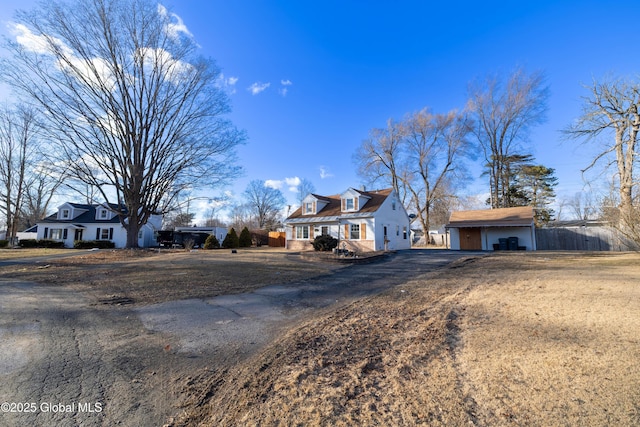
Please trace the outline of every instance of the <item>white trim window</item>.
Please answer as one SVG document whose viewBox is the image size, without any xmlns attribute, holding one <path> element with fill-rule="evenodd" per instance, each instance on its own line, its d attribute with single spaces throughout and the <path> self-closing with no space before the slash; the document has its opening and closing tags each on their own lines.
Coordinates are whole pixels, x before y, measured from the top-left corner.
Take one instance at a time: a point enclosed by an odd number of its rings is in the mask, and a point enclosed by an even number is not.
<svg viewBox="0 0 640 427">
<path fill-rule="evenodd" d="M 299 225 L 297 226 L 296 227 L 296 239 L 300 240 L 309 239 L 309 226 L 307 225 Z"/>
<path fill-rule="evenodd" d="M 360 238 L 360 224 L 350 224 L 350 240 L 359 240 Z"/>
<path fill-rule="evenodd" d="M 349 198 L 345 199 L 345 210 L 349 211 L 351 210 L 355 210 L 355 205 L 354 198 Z"/>
<path fill-rule="evenodd" d="M 109 229 L 107 228 L 103 228 L 101 229 L 100 240 L 109 240 Z"/>
<path fill-rule="evenodd" d="M 101 209 L 99 212 L 99 219 L 103 220 L 107 220 L 110 219 L 108 214 L 109 212 L 105 209 Z"/>
<path fill-rule="evenodd" d="M 49 232 L 49 239 L 54 240 L 62 240 L 63 238 L 63 229 L 50 229 Z"/>
<path fill-rule="evenodd" d="M 60 215 L 61 219 L 69 219 L 70 217 L 70 209 L 62 209 Z"/>
<path fill-rule="evenodd" d="M 312 202 L 306 202 L 305 204 L 304 213 L 307 214 L 311 214 L 315 213 L 313 207 L 314 203 Z"/>
</svg>

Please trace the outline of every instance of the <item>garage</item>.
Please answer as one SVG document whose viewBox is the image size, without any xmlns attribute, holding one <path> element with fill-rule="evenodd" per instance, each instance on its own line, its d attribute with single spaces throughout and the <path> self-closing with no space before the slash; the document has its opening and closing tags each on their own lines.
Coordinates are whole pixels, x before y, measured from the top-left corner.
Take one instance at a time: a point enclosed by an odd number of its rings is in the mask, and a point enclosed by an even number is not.
<svg viewBox="0 0 640 427">
<path fill-rule="evenodd" d="M 446 227 L 449 231 L 450 237 L 450 250 L 482 250 L 486 251 L 497 250 L 536 250 L 534 212 L 532 207 L 514 207 L 512 208 L 505 208 L 482 210 L 456 211 L 452 213 Z"/>
</svg>

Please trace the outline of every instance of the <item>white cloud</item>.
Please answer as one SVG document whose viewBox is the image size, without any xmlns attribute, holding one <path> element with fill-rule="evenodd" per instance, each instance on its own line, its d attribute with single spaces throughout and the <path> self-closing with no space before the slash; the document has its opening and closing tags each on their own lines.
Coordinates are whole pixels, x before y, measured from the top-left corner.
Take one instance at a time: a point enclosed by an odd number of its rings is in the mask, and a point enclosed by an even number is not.
<svg viewBox="0 0 640 427">
<path fill-rule="evenodd" d="M 280 82 L 282 86 L 278 90 L 278 92 L 281 96 L 286 97 L 287 94 L 289 89 L 287 87 L 292 85 L 292 82 L 290 80 L 286 79 L 287 80 L 281 80 Z"/>
<path fill-rule="evenodd" d="M 267 89 L 270 85 L 270 83 L 266 83 L 256 82 L 247 88 L 252 94 L 253 95 L 257 95 Z"/>
<path fill-rule="evenodd" d="M 179 81 L 181 76 L 188 73 L 193 69 L 192 65 L 186 62 L 174 59 L 171 53 L 161 48 L 140 48 L 137 53 L 144 58 L 145 65 L 151 68 L 161 67 L 162 70 L 166 75 L 169 80 Z"/>
<path fill-rule="evenodd" d="M 325 166 L 320 166 L 319 170 L 320 172 L 320 178 L 323 179 L 330 178 L 334 176 Z"/>
<path fill-rule="evenodd" d="M 170 22 L 167 25 L 166 29 L 168 36 L 175 39 L 179 37 L 180 33 L 182 33 L 190 37 L 194 37 L 192 34 L 184 23 L 181 17 L 174 13 L 169 14 L 168 10 L 164 6 L 159 4 L 158 7 L 158 13 L 163 17 L 169 17 Z"/>
<path fill-rule="evenodd" d="M 282 180 L 266 180 L 264 184 L 265 186 L 270 188 L 277 189 L 277 190 L 281 189 L 284 183 Z"/>
<path fill-rule="evenodd" d="M 301 179 L 296 176 L 294 177 L 288 177 L 283 180 L 266 180 L 264 185 L 271 188 L 280 190 L 286 185 L 289 191 L 293 192 L 297 192 L 298 187 L 301 183 Z"/>
<path fill-rule="evenodd" d="M 235 94 L 236 90 L 235 86 L 239 79 L 238 77 L 233 76 L 226 78 L 223 72 L 218 76 L 217 85 L 221 88 L 225 90 L 230 94 Z"/>
<path fill-rule="evenodd" d="M 298 176 L 290 178 L 285 178 L 285 182 L 288 187 L 289 185 L 289 191 L 293 192 L 297 192 L 298 188 L 298 187 L 301 183 L 301 179 Z"/>
<path fill-rule="evenodd" d="M 15 36 L 17 42 L 27 50 L 33 52 L 40 54 L 52 54 L 51 46 L 55 45 L 67 56 L 72 55 L 71 49 L 61 40 L 57 38 L 34 34 L 29 28 L 22 24 L 9 23 L 9 31 Z"/>
</svg>

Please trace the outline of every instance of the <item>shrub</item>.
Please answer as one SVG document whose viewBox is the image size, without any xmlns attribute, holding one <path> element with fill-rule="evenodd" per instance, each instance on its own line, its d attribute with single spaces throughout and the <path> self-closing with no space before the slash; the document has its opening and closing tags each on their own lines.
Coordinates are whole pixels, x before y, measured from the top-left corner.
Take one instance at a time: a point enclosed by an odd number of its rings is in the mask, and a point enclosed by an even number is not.
<svg viewBox="0 0 640 427">
<path fill-rule="evenodd" d="M 213 249 L 217 249 L 221 246 L 218 240 L 215 235 L 211 234 L 212 235 L 209 235 L 205 241 L 203 248 L 207 250 Z"/>
<path fill-rule="evenodd" d="M 234 228 L 231 228 L 229 232 L 227 234 L 224 240 L 223 239 L 222 247 L 228 249 L 238 248 L 239 246 L 239 238 Z"/>
<path fill-rule="evenodd" d="M 0 240 L 0 248 L 4 248 L 8 247 L 9 241 L 7 240 Z"/>
<path fill-rule="evenodd" d="M 64 248 L 64 241 L 58 241 L 46 239 L 39 240 L 33 239 L 24 239 L 19 242 L 20 246 L 24 248 Z"/>
<path fill-rule="evenodd" d="M 240 234 L 239 239 L 239 247 L 245 248 L 247 247 L 251 247 L 252 245 L 252 237 L 250 232 L 247 227 L 244 227 Z"/>
<path fill-rule="evenodd" d="M 312 244 L 316 251 L 330 251 L 337 247 L 338 243 L 338 240 L 328 235 L 320 235 L 315 238 Z"/>
<path fill-rule="evenodd" d="M 105 240 L 80 240 L 74 242 L 74 249 L 91 249 L 95 248 L 104 249 L 111 249 L 115 248 L 114 242 Z"/>
</svg>

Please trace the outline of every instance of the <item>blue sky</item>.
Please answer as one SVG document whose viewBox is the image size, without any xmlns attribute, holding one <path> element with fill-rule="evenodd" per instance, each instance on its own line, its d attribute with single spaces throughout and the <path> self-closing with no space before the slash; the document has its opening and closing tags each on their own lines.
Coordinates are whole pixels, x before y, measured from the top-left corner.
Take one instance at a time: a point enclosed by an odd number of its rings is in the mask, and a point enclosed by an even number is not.
<svg viewBox="0 0 640 427">
<path fill-rule="evenodd" d="M 451 2 L 417 1 L 382 2 L 370 1 L 213 1 L 178 0 L 162 3 L 181 18 L 206 55 L 214 58 L 230 84 L 231 120 L 248 134 L 248 141 L 237 153 L 246 172 L 228 190 L 239 197 L 250 179 L 279 181 L 284 195 L 293 203 L 296 195 L 288 190 L 296 177 L 311 180 L 320 194 L 334 194 L 361 184 L 351 158 L 372 127 L 384 127 L 388 118 L 400 119 L 406 114 L 428 107 L 440 113 L 465 107 L 467 83 L 493 73 L 508 73 L 518 65 L 529 71 L 542 70 L 547 76 L 551 92 L 547 122 L 533 131 L 530 149 L 539 163 L 556 169 L 558 198 L 569 198 L 584 188 L 580 170 L 589 164 L 594 150 L 571 142 L 561 142 L 560 131 L 581 113 L 581 97 L 588 94 L 582 86 L 609 74 L 634 77 L 640 68 L 640 57 L 634 49 L 639 33 L 632 17 L 640 16 L 640 1 L 463 1 Z M 5 0 L 0 15 L 3 30 L 15 7 L 30 9 L 36 2 Z M 467 187 L 470 193 L 486 193 L 485 179 L 479 180 L 480 167 L 475 165 L 477 182 Z"/>
</svg>

